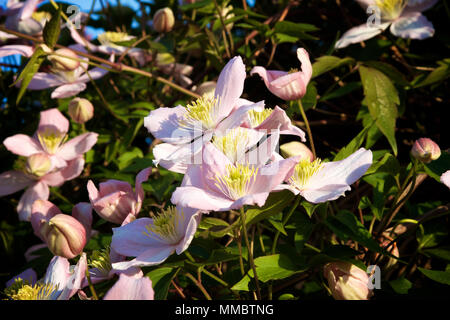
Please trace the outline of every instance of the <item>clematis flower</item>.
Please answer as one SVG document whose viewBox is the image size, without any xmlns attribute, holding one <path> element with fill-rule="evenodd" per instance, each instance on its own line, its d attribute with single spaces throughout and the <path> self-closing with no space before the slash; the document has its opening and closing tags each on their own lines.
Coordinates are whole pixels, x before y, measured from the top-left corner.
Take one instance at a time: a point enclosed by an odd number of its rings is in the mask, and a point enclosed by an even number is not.
<svg viewBox="0 0 450 320">
<path fill-rule="evenodd" d="M 102 77 L 108 73 L 107 66 L 93 68 L 88 71 L 88 59 L 83 57 L 79 57 L 86 62 L 81 62 L 79 67 L 71 71 L 67 71 L 52 67 L 51 72 L 36 72 L 27 89 L 34 90 L 43 90 L 48 88 L 57 87 L 51 94 L 51 98 L 55 99 L 60 98 L 65 98 L 74 96 L 86 89 L 86 83 L 92 80 L 96 80 Z M 71 46 L 71 48 L 75 48 L 80 52 L 80 47 Z M 113 61 L 115 55 L 111 55 L 110 61 Z M 20 82 L 15 86 L 20 86 Z"/>
<path fill-rule="evenodd" d="M 34 51 L 33 47 L 25 45 L 5 45 L 0 47 L 0 58 L 1 58 L 12 55 L 20 55 L 26 57 L 31 57 Z"/>
<path fill-rule="evenodd" d="M 9 281 L 5 290 L 5 294 L 10 298 L 14 300 L 68 300 L 81 288 L 81 284 L 85 276 L 87 265 L 86 254 L 83 253 L 76 266 L 71 266 L 69 262 L 66 258 L 55 256 L 51 261 L 48 267 L 44 278 L 36 282 L 36 273 L 31 269 L 29 269 Z"/>
<path fill-rule="evenodd" d="M 296 157 L 273 162 L 266 165 L 244 164 L 233 164 L 228 157 L 214 147 L 211 143 L 207 143 L 204 148 L 203 161 L 202 165 L 193 165 L 189 166 L 181 186 L 176 189 L 172 195 L 171 202 L 182 207 L 189 207 L 207 211 L 227 211 L 233 209 L 238 209 L 246 205 L 254 205 L 263 206 L 269 194 L 286 179 L 286 175 L 294 168 L 300 158 Z"/>
<path fill-rule="evenodd" d="M 372 164 L 372 151 L 362 148 L 357 151 L 345 159 L 338 161 L 324 163 L 318 158 L 311 162 L 307 158 L 300 161 L 287 176 L 288 187 L 295 195 L 299 194 L 312 203 L 320 203 L 337 199 L 347 191 L 351 189 L 350 186 L 364 174 Z"/>
<path fill-rule="evenodd" d="M 30 35 L 40 34 L 42 31 L 46 22 L 51 18 L 50 14 L 43 12 L 36 12 L 37 6 L 44 0 L 29 0 L 22 2 L 17 1 L 13 0 L 9 0 L 6 5 L 6 10 L 0 10 L 0 16 L 2 15 L 6 16 L 5 27 L 9 29 Z"/>
<path fill-rule="evenodd" d="M 70 259 L 75 257 L 81 253 L 90 236 L 92 220 L 92 208 L 90 204 L 86 203 L 80 203 L 74 206 L 72 212 L 72 216 L 61 213 L 58 207 L 46 200 L 36 200 L 32 206 L 32 211 L 30 220 L 34 230 L 35 235 L 45 242 L 51 252 L 55 255 L 61 256 Z"/>
<path fill-rule="evenodd" d="M 211 100 L 203 97 L 192 103 L 186 107 L 180 106 L 173 108 L 160 108 L 151 112 L 144 120 L 144 125 L 154 137 L 166 142 L 157 146 L 154 151 L 155 163 L 175 171 L 179 162 L 193 163 L 192 157 L 198 155 L 206 141 L 210 141 L 214 134 L 223 134 L 226 130 L 240 126 L 245 119 L 247 111 L 256 108 L 262 108 L 262 103 L 253 104 L 238 98 L 242 95 L 246 75 L 244 66 L 241 57 L 236 57 L 229 61 L 220 74 L 215 92 L 215 98 Z"/>
<path fill-rule="evenodd" d="M 130 276 L 126 274 L 120 274 L 119 279 L 104 296 L 103 300 L 154 300 L 154 291 L 152 287 L 152 283 L 149 277 L 145 276 L 141 270 L 137 274 Z"/>
<path fill-rule="evenodd" d="M 126 52 L 128 56 L 132 57 L 138 62 L 140 66 L 144 66 L 149 60 L 149 55 L 143 49 L 137 48 L 130 48 L 116 43 L 131 41 L 137 37 L 131 36 L 124 32 L 116 32 L 108 31 L 98 35 L 97 39 L 100 43 L 100 45 L 96 45 L 91 43 L 85 38 L 79 34 L 78 30 L 76 30 L 72 27 L 69 27 L 70 33 L 74 41 L 80 45 L 86 48 L 92 52 L 98 52 L 110 55 L 114 54 L 119 56 Z"/>
<path fill-rule="evenodd" d="M 49 196 L 49 186 L 57 187 L 62 185 L 66 181 L 71 180 L 79 176 L 83 170 L 85 161 L 84 163 L 83 155 L 67 162 L 67 166 L 63 168 L 54 170 L 49 170 L 52 166 L 50 158 L 45 154 L 34 154 L 28 157 L 27 164 L 23 171 L 8 171 L 0 174 L 0 196 L 12 194 L 25 188 L 28 188 L 21 197 L 18 204 L 17 209 L 19 215 L 19 219 L 23 221 L 29 221 L 31 216 L 31 208 L 35 200 L 47 200 Z"/>
<path fill-rule="evenodd" d="M 357 0 L 361 6 L 369 12 L 372 11 L 370 9 L 378 10 L 380 15 L 380 24 L 376 25 L 372 25 L 368 23 L 353 28 L 347 31 L 336 43 L 335 48 L 344 48 L 351 44 L 357 43 L 372 38 L 381 33 L 390 26 L 390 32 L 394 35 L 402 38 L 406 38 L 422 40 L 434 36 L 434 28 L 432 24 L 421 12 L 430 8 L 436 4 L 439 0 Z"/>
<path fill-rule="evenodd" d="M 4 140 L 4 144 L 8 150 L 17 155 L 28 157 L 35 154 L 42 153 L 49 156 L 52 164 L 47 170 L 55 168 L 63 168 L 67 166 L 67 162 L 75 159 L 81 156 L 86 152 L 90 150 L 97 141 L 98 134 L 90 132 L 80 135 L 66 142 L 69 128 L 69 122 L 58 109 L 55 108 L 40 112 L 40 121 L 36 132 L 32 138 L 23 134 L 18 134 L 10 137 Z"/>
<path fill-rule="evenodd" d="M 146 266 L 150 266 L 159 264 L 163 262 L 174 252 L 180 254 L 187 249 L 193 238 L 201 218 L 201 212 L 195 209 L 178 207 L 170 207 L 153 218 L 140 218 L 136 220 L 118 228 L 113 228 L 113 235 L 111 244 L 111 248 L 117 253 L 122 255 L 136 258 L 130 261 L 112 263 L 112 267 L 117 270 L 126 270 L 131 267 Z"/>
<path fill-rule="evenodd" d="M 99 184 L 99 190 L 96 188 L 93 182 L 89 180 L 87 187 L 89 194 L 89 198 L 94 209 L 102 218 L 113 223 L 120 224 L 130 215 L 137 216 L 141 208 L 145 194 L 141 184 L 147 180 L 151 172 L 151 168 L 147 168 L 137 173 L 135 185 L 135 193 L 130 184 L 126 182 L 112 179 Z"/>
<path fill-rule="evenodd" d="M 445 184 L 450 190 L 450 170 L 447 170 L 446 172 L 441 175 L 440 180 L 443 184 Z"/>
<path fill-rule="evenodd" d="M 259 66 L 254 67 L 249 74 L 259 74 L 263 79 L 269 91 L 280 98 L 288 101 L 301 99 L 306 93 L 308 84 L 312 75 L 312 66 L 308 54 L 305 49 L 299 48 L 297 51 L 297 56 L 301 64 L 302 71 L 293 70 L 290 72 L 271 70 L 267 70 L 263 67 Z"/>
<path fill-rule="evenodd" d="M 188 87 L 192 84 L 192 80 L 188 77 L 193 73 L 193 67 L 189 65 L 175 62 L 174 57 L 168 53 L 158 53 L 156 57 L 155 65 L 161 72 L 169 76 L 172 76 L 176 82 L 180 84 L 183 87 Z"/>
<path fill-rule="evenodd" d="M 277 106 L 273 109 L 265 108 L 261 111 L 257 110 L 250 110 L 248 113 L 248 120 L 244 122 L 242 126 L 245 127 L 251 128 L 255 130 L 280 130 L 280 134 L 287 134 L 299 136 L 304 143 L 306 140 L 305 136 L 305 132 L 293 125 L 292 124 L 290 119 L 287 115 L 284 110 Z"/>
</svg>

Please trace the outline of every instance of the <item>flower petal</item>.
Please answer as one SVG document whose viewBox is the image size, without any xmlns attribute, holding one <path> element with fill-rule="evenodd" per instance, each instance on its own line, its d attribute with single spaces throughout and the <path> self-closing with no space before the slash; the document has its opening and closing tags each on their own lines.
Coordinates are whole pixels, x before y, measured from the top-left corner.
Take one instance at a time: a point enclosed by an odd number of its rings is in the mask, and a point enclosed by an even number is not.
<svg viewBox="0 0 450 320">
<path fill-rule="evenodd" d="M 62 213 L 58 207 L 51 202 L 46 200 L 36 200 L 32 205 L 30 222 L 31 222 L 35 235 L 45 241 L 45 240 L 41 235 L 40 231 L 42 223 L 42 220 L 48 221 L 56 215 Z"/>
<path fill-rule="evenodd" d="M 201 212 L 195 209 L 191 208 L 185 208 L 177 207 L 178 210 L 183 212 L 184 218 L 183 229 L 182 231 L 185 235 L 178 245 L 176 247 L 176 253 L 179 255 L 188 248 L 192 240 L 193 239 L 202 216 Z"/>
<path fill-rule="evenodd" d="M 41 178 L 41 182 L 42 181 L 51 186 L 55 186 L 56 187 L 61 185 L 65 182 L 73 179 L 79 176 L 82 172 L 84 168 L 85 161 L 82 155 L 80 157 L 68 162 L 66 167 L 55 172 L 48 174 Z"/>
<path fill-rule="evenodd" d="M 34 49 L 30 46 L 22 45 L 6 45 L 1 47 L 0 48 L 0 58 L 12 55 L 21 55 L 26 57 L 30 57 L 33 53 Z"/>
<path fill-rule="evenodd" d="M 158 247 L 151 247 L 134 259 L 130 261 L 127 261 L 115 263 L 112 264 L 112 267 L 117 270 L 125 270 L 131 267 L 141 266 L 151 266 L 160 264 L 166 260 L 174 251 L 174 247 L 171 245 L 165 245 Z"/>
<path fill-rule="evenodd" d="M 264 129 L 266 130 L 275 129 L 279 129 L 281 134 L 290 134 L 294 135 L 299 136 L 304 143 L 306 140 L 305 136 L 305 132 L 293 125 L 290 119 L 284 110 L 277 106 L 276 106 L 273 111 L 261 124 L 254 128 L 256 130 L 260 130 Z"/>
<path fill-rule="evenodd" d="M 13 153 L 22 156 L 28 157 L 34 154 L 44 152 L 39 142 L 35 139 L 23 134 L 16 134 L 16 135 L 6 138 L 3 143 L 8 150 Z"/>
<path fill-rule="evenodd" d="M 264 101 L 260 101 L 260 102 L 248 104 L 249 105 L 243 105 L 233 111 L 229 116 L 222 120 L 218 126 L 216 127 L 215 134 L 220 136 L 221 135 L 225 135 L 227 130 L 230 130 L 240 126 L 243 122 L 249 121 L 248 117 L 248 113 L 250 110 L 263 111 L 264 109 Z"/>
<path fill-rule="evenodd" d="M 77 82 L 78 83 L 74 83 L 64 84 L 60 86 L 53 91 L 51 95 L 51 98 L 55 99 L 59 99 L 71 97 L 76 95 L 80 92 L 85 90 L 86 89 L 86 85 L 85 83 Z"/>
<path fill-rule="evenodd" d="M 85 153 L 91 149 L 96 143 L 98 138 L 98 134 L 91 132 L 87 132 L 72 139 L 62 145 L 59 149 L 57 153 L 63 160 L 69 161 L 74 159 Z"/>
<path fill-rule="evenodd" d="M 230 209 L 233 201 L 212 193 L 199 188 L 190 186 L 184 187 L 178 187 L 173 193 L 171 198 L 171 202 L 177 205 L 184 207 L 189 207 L 194 208 L 205 211 L 226 211 Z"/>
<path fill-rule="evenodd" d="M 38 72 L 34 74 L 34 75 L 27 88 L 27 89 L 32 90 L 41 90 L 62 85 L 66 82 L 61 80 L 58 76 L 48 73 Z"/>
<path fill-rule="evenodd" d="M 430 8 L 436 4 L 439 0 L 409 0 L 405 9 L 404 8 L 404 13 L 416 11 L 417 12 L 422 12 Z"/>
<path fill-rule="evenodd" d="M 32 205 L 37 200 L 47 200 L 49 196 L 49 189 L 46 183 L 41 182 L 37 182 L 26 190 L 20 199 L 18 204 L 17 209 L 19 216 L 20 221 L 29 221 L 31 217 Z"/>
<path fill-rule="evenodd" d="M 447 171 L 441 175 L 440 180 L 443 184 L 445 184 L 450 190 L 450 170 Z"/>
<path fill-rule="evenodd" d="M 21 190 L 32 184 L 35 181 L 31 179 L 22 172 L 20 171 L 8 171 L 0 174 L 0 196 L 3 196 L 11 194 Z"/>
<path fill-rule="evenodd" d="M 21 273 L 13 277 L 13 278 L 6 282 L 6 286 L 7 288 L 14 284 L 14 283 L 17 279 L 21 279 L 26 281 L 30 284 L 35 284 L 37 280 L 37 275 L 35 271 L 31 268 L 29 268 L 27 269 Z"/>
<path fill-rule="evenodd" d="M 343 34 L 343 36 L 335 43 L 335 48 L 338 49 L 346 47 L 351 44 L 358 43 L 372 38 L 381 33 L 389 26 L 390 22 L 386 22 L 388 23 L 383 23 L 378 26 L 374 26 L 365 24 L 352 28 Z"/>
<path fill-rule="evenodd" d="M 144 277 L 141 271 L 140 277 L 133 276 L 129 276 L 125 274 L 120 274 L 119 279 L 109 290 L 104 297 L 103 300 L 154 300 L 154 293 L 151 280 L 145 276 Z"/>
<path fill-rule="evenodd" d="M 86 274 L 87 266 L 87 261 L 86 254 L 82 253 L 80 258 L 74 269 L 71 273 L 67 280 L 63 290 L 59 296 L 57 300 L 67 300 L 69 299 L 82 288 L 82 284 Z"/>
<path fill-rule="evenodd" d="M 72 212 L 72 216 L 76 219 L 82 224 L 86 231 L 86 235 L 87 241 L 89 240 L 91 233 L 92 222 L 93 218 L 92 211 L 92 206 L 90 203 L 84 202 L 80 202 L 73 207 Z"/>
<path fill-rule="evenodd" d="M 61 133 L 67 133 L 69 129 L 69 122 L 65 116 L 56 108 L 53 108 L 48 110 L 40 112 L 40 120 L 38 128 L 38 131 L 43 130 L 48 127 L 52 127 L 56 129 Z"/>
<path fill-rule="evenodd" d="M 411 12 L 413 13 L 404 14 L 396 21 L 391 24 L 390 30 L 393 34 L 399 37 L 415 39 L 422 40 L 433 36 L 435 31 L 433 26 L 431 22 L 424 16 L 419 12 Z"/>
<path fill-rule="evenodd" d="M 151 167 L 144 169 L 139 172 L 136 177 L 135 184 L 135 190 L 137 203 L 136 208 L 136 214 L 139 213 L 141 206 L 145 196 L 145 193 L 143 188 L 142 185 L 143 182 L 147 181 L 152 171 Z"/>
<path fill-rule="evenodd" d="M 157 145 L 153 149 L 153 154 L 155 158 L 153 162 L 156 166 L 160 166 L 174 172 L 185 174 L 188 166 L 188 164 L 181 161 L 178 161 L 164 160 L 169 157 L 181 146 L 167 143 L 162 143 Z"/>
</svg>

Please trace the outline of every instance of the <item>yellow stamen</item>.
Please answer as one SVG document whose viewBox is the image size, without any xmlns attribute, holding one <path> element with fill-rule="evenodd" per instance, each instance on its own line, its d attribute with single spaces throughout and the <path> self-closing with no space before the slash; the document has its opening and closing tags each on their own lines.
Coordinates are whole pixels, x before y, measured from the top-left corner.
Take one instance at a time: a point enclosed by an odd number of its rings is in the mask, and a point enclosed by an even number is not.
<svg viewBox="0 0 450 320">
<path fill-rule="evenodd" d="M 271 109 L 265 108 L 263 111 L 259 112 L 255 110 L 250 110 L 248 113 L 249 118 L 250 120 L 250 124 L 252 128 L 256 127 L 259 125 L 270 116 L 273 111 L 273 109 Z"/>
<path fill-rule="evenodd" d="M 218 99 L 209 99 L 205 97 L 201 97 L 187 106 L 186 105 L 187 112 L 183 119 L 179 123 L 181 127 L 195 128 L 197 123 L 201 124 L 203 129 L 211 129 L 215 127 L 216 123 L 218 108 Z"/>
<path fill-rule="evenodd" d="M 92 254 L 88 264 L 90 267 L 98 269 L 103 275 L 108 276 L 112 268 L 111 264 L 110 255 L 109 253 L 111 248 L 107 247 L 105 249 L 99 250 L 94 250 Z"/>
<path fill-rule="evenodd" d="M 319 159 L 317 159 L 312 162 L 304 159 L 299 162 L 296 166 L 293 174 L 289 181 L 291 185 L 300 190 L 301 190 L 305 187 L 312 176 L 318 172 L 319 172 L 323 165 L 322 161 Z"/>
<path fill-rule="evenodd" d="M 114 43 L 127 41 L 130 40 L 130 36 L 126 33 L 122 32 L 112 32 L 108 31 L 99 35 L 97 39 L 102 45 L 109 46 L 115 46 Z"/>
<path fill-rule="evenodd" d="M 10 298 L 14 300 L 49 300 L 52 294 L 58 289 L 58 285 L 39 283 L 32 285 L 27 282 L 19 278 L 17 278 L 13 285 L 5 290 L 5 294 Z"/>
<path fill-rule="evenodd" d="M 258 173 L 258 168 L 248 165 L 237 164 L 236 166 L 232 165 L 227 166 L 227 172 L 225 175 L 217 176 L 215 178 L 216 182 L 215 184 L 228 198 L 232 200 L 236 200 L 248 194 L 249 190 L 255 179 Z"/>
<path fill-rule="evenodd" d="M 408 2 L 407 0 L 375 0 L 375 5 L 379 8 L 382 20 L 393 20 L 399 17 Z"/>
<path fill-rule="evenodd" d="M 36 21 L 42 24 L 45 24 L 45 21 L 50 21 L 52 16 L 49 12 L 42 11 L 40 12 L 34 11 L 36 12 L 33 12 L 31 17 Z"/>
<path fill-rule="evenodd" d="M 180 214 L 175 207 L 169 207 L 168 209 L 162 210 L 160 214 L 153 218 L 153 223 L 146 226 L 145 225 L 146 231 L 141 232 L 145 235 L 151 238 L 161 240 L 161 239 L 171 244 L 176 244 L 182 239 L 183 235 L 179 233 L 180 225 L 184 219 L 184 214 L 181 209 Z"/>
<path fill-rule="evenodd" d="M 43 149 L 47 151 L 49 154 L 53 154 L 57 152 L 58 148 L 66 141 L 67 137 L 65 133 L 60 132 L 55 128 L 51 127 L 47 127 L 43 130 L 39 131 L 37 135 Z"/>
<path fill-rule="evenodd" d="M 247 150 L 250 142 L 249 138 L 250 138 L 247 130 L 239 127 L 234 129 L 228 130 L 226 135 L 222 136 L 214 136 L 212 142 L 218 150 L 222 151 L 229 159 L 233 163 L 237 162 L 238 159 L 242 158 L 244 154 Z"/>
</svg>

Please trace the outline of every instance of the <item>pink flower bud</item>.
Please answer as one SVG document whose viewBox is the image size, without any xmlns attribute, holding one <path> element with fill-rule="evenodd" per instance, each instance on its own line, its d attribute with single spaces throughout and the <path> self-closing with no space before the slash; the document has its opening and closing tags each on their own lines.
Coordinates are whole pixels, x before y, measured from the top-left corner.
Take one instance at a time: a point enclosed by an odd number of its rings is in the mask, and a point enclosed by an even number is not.
<svg viewBox="0 0 450 320">
<path fill-rule="evenodd" d="M 301 156 L 301 160 L 302 160 L 306 159 L 310 161 L 314 161 L 314 156 L 311 150 L 304 144 L 300 142 L 296 141 L 291 141 L 293 142 L 286 143 L 280 146 L 280 150 L 283 157 L 286 158 L 297 156 Z"/>
<path fill-rule="evenodd" d="M 81 253 L 86 243 L 86 231 L 83 225 L 77 220 L 71 216 L 63 214 L 57 214 L 48 221 L 43 219 L 40 230 L 41 237 L 45 240 L 50 251 L 55 255 L 70 259 L 75 257 Z"/>
<path fill-rule="evenodd" d="M 51 170 L 52 164 L 50 158 L 47 154 L 42 153 L 38 153 L 32 155 L 27 158 L 26 168 L 27 172 L 37 177 L 41 177 L 43 176 Z"/>
<path fill-rule="evenodd" d="M 353 264 L 345 262 L 332 262 L 324 266 L 324 275 L 327 279 L 333 298 L 337 300 L 367 300 L 372 296 L 373 292 L 369 288 L 369 277 L 367 273 Z"/>
<path fill-rule="evenodd" d="M 413 157 L 421 161 L 421 162 L 428 163 L 439 158 L 441 154 L 441 151 L 439 147 L 435 142 L 428 138 L 421 138 L 416 140 L 411 150 L 411 153 Z"/>
<path fill-rule="evenodd" d="M 170 32 L 173 28 L 175 21 L 174 15 L 171 9 L 167 7 L 166 8 L 160 9 L 156 12 L 153 18 L 153 25 L 155 30 L 160 33 L 165 33 Z"/>
<path fill-rule="evenodd" d="M 77 97 L 70 102 L 68 108 L 68 112 L 71 119 L 77 123 L 82 124 L 93 118 L 94 112 L 94 108 L 91 102 L 86 99 Z"/>
<path fill-rule="evenodd" d="M 72 71 L 79 67 L 80 65 L 80 61 L 75 59 L 79 59 L 78 55 L 70 49 L 62 48 L 64 49 L 59 49 L 54 52 L 54 54 L 48 56 L 48 59 L 52 62 L 53 66 L 53 68 L 59 71 Z"/>
</svg>

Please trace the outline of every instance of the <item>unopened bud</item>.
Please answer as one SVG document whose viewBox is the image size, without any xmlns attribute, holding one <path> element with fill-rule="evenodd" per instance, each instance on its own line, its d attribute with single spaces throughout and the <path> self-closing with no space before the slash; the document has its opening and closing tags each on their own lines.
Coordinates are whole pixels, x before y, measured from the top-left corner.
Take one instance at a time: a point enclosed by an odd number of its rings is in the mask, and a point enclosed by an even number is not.
<svg viewBox="0 0 450 320">
<path fill-rule="evenodd" d="M 91 102 L 86 99 L 77 97 L 70 102 L 68 108 L 68 112 L 71 119 L 77 123 L 82 124 L 88 121 L 93 118 L 94 112 L 94 108 Z"/>
<path fill-rule="evenodd" d="M 42 177 L 43 176 L 51 170 L 52 164 L 49 156 L 43 153 L 38 153 L 32 155 L 27 158 L 26 168 L 28 173 L 38 177 Z"/>
<path fill-rule="evenodd" d="M 310 149 L 304 144 L 300 142 L 296 141 L 291 141 L 293 142 L 286 143 L 280 146 L 280 150 L 283 157 L 286 158 L 297 156 L 301 156 L 301 160 L 305 160 L 314 161 L 314 156 Z"/>
<path fill-rule="evenodd" d="M 70 49 L 62 48 L 64 49 L 59 49 L 54 52 L 54 54 L 48 56 L 48 59 L 52 62 L 54 70 L 55 69 L 61 71 L 72 71 L 79 67 L 80 63 L 78 55 Z"/>
<path fill-rule="evenodd" d="M 42 237 L 45 241 L 50 251 L 55 255 L 67 258 L 68 259 L 74 258 L 82 252 L 86 243 L 86 230 L 80 222 L 71 216 L 64 214 L 57 214 L 48 221 L 42 220 L 41 228 L 40 232 Z"/>
<path fill-rule="evenodd" d="M 331 291 L 333 298 L 337 300 L 368 300 L 373 293 L 369 288 L 369 275 L 364 271 L 351 263 L 341 262 L 331 262 L 324 266 L 324 276 L 327 278 L 329 287 Z"/>
<path fill-rule="evenodd" d="M 421 138 L 416 140 L 411 150 L 411 153 L 413 157 L 421 161 L 421 162 L 428 163 L 439 158 L 441 154 L 440 148 L 435 142 L 428 138 Z"/>
<path fill-rule="evenodd" d="M 153 25 L 155 30 L 160 33 L 165 33 L 170 32 L 173 28 L 175 21 L 174 15 L 171 9 L 167 7 L 166 8 L 160 9 L 156 12 L 153 18 Z"/>
</svg>

